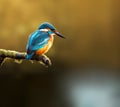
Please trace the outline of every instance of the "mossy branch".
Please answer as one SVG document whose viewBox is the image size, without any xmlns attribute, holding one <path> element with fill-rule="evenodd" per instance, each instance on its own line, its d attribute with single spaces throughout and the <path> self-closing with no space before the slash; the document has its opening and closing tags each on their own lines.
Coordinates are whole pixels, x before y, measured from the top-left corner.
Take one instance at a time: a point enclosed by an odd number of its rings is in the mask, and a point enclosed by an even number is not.
<svg viewBox="0 0 120 107">
<path fill-rule="evenodd" d="M 0 65 L 2 65 L 6 58 L 11 58 L 16 60 L 14 61 L 19 63 L 23 61 L 21 60 L 26 60 L 26 52 L 20 52 L 11 50 L 1 49 L 0 50 Z M 37 55 L 33 56 L 33 58 L 29 61 L 36 61 L 40 62 L 40 63 L 45 65 L 46 66 L 50 66 L 51 64 L 51 62 L 49 58 L 45 55 L 38 56 Z"/>
</svg>

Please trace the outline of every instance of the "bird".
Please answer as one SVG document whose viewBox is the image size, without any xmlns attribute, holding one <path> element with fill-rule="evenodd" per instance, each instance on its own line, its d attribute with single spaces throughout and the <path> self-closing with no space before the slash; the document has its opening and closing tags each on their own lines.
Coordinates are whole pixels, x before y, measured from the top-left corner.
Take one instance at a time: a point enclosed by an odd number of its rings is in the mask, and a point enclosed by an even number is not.
<svg viewBox="0 0 120 107">
<path fill-rule="evenodd" d="M 36 30 L 32 33 L 30 35 L 27 43 L 26 50 L 27 51 L 26 60 L 31 60 L 33 56 L 37 55 L 39 56 L 44 54 L 48 52 L 51 47 L 52 47 L 54 39 L 54 35 L 56 35 L 62 38 L 66 38 L 60 33 L 59 33 L 53 25 L 47 22 L 43 22 L 38 28 L 37 30 Z"/>
</svg>

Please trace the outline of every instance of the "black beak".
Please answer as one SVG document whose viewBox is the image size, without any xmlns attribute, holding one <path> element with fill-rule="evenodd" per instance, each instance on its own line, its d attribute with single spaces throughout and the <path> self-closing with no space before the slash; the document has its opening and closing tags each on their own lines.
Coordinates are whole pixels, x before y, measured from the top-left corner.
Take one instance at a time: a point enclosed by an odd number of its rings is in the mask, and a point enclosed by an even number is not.
<svg viewBox="0 0 120 107">
<path fill-rule="evenodd" d="M 54 29 L 54 33 L 58 36 L 65 39 L 65 37 L 57 31 L 55 30 Z"/>
</svg>

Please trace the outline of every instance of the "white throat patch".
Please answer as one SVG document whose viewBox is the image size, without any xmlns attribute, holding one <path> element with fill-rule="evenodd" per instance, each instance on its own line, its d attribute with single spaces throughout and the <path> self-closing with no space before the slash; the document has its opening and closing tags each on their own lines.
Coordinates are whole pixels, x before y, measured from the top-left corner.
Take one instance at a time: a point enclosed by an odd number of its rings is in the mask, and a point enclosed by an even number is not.
<svg viewBox="0 0 120 107">
<path fill-rule="evenodd" d="M 48 29 L 40 29 L 40 31 L 48 32 Z"/>
</svg>

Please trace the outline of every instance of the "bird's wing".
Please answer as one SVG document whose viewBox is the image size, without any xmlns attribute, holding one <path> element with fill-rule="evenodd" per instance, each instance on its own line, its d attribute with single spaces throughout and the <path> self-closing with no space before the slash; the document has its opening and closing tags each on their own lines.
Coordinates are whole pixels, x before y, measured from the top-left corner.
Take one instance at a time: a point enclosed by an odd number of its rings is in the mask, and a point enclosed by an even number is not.
<svg viewBox="0 0 120 107">
<path fill-rule="evenodd" d="M 27 49 L 26 47 L 27 51 L 32 52 L 37 50 L 45 46 L 48 42 L 50 38 L 49 39 L 49 34 L 45 32 L 41 31 L 36 31 L 30 35 L 27 47 Z"/>
</svg>

